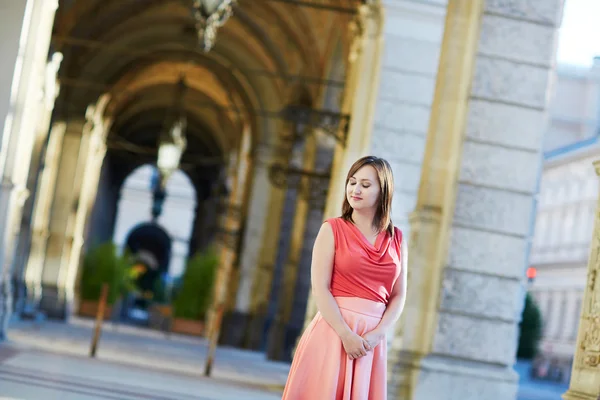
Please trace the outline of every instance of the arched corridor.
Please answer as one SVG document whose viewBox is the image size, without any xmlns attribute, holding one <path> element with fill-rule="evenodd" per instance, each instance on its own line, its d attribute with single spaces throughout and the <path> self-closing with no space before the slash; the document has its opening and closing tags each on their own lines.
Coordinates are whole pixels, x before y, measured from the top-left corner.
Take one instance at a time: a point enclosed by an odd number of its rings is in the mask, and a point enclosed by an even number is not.
<svg viewBox="0 0 600 400">
<path fill-rule="evenodd" d="M 0 28 L 9 62 L 0 62 L 0 73 L 13 77 L 11 86 L 0 80 L 0 117 L 4 124 L 0 162 L 5 186 L 0 187 L 1 252 L 6 266 L 0 276 L 0 334 L 4 336 L 15 298 L 17 316 L 40 316 L 65 321 L 75 312 L 85 256 L 95 245 L 110 242 L 135 254 L 133 260 L 152 272 L 138 282 L 147 290 L 160 274 L 206 283 L 210 275 L 210 296 L 189 299 L 186 322 L 194 322 L 210 344 L 205 373 L 211 372 L 214 343 L 264 352 L 269 359 L 289 361 L 298 336 L 317 311 L 310 289 L 310 264 L 313 239 L 324 219 L 339 215 L 349 165 L 368 152 L 389 160 L 396 175 L 392 218 L 410 244 L 409 295 L 402 319 L 390 334 L 390 398 L 491 398 L 500 392 L 507 400 L 517 390 L 513 372 L 515 336 L 523 300 L 524 263 L 536 183 L 556 29 L 560 23 L 562 1 L 450 0 L 446 1 L 272 0 L 207 1 L 203 0 L 61 0 L 54 2 L 27 0 L 27 7 L 6 6 L 13 22 Z M 128 177 L 144 174 L 144 202 L 130 202 Z M 176 202 L 176 191 L 183 186 L 192 207 Z M 114 264 L 127 264 L 133 261 L 115 256 Z"/>
<path fill-rule="evenodd" d="M 126 179 L 138 166 L 156 163 L 169 200 L 169 186 L 177 179 L 171 170 L 161 169 L 161 154 L 177 158 L 175 165 L 186 173 L 196 191 L 196 213 L 185 220 L 194 222 L 187 256 L 213 245 L 222 246 L 221 263 L 225 265 L 228 292 L 222 343 L 258 349 L 269 345 L 274 358 L 288 358 L 294 341 L 303 324 L 308 294 L 310 241 L 323 216 L 335 148 L 343 146 L 350 118 L 341 112 L 351 34 L 337 31 L 336 22 L 349 24 L 357 5 L 348 3 L 348 13 L 324 13 L 309 7 L 291 16 L 283 5 L 265 2 L 240 9 L 219 32 L 219 38 L 208 53 L 198 47 L 191 9 L 178 2 L 158 2 L 143 6 L 115 1 L 108 5 L 98 2 L 63 4 L 57 9 L 52 36 L 52 53 L 63 55 L 57 79 L 61 86 L 54 107 L 41 180 L 37 180 L 36 195 L 46 203 L 30 205 L 38 218 L 29 255 L 22 269 L 22 280 L 28 289 L 24 302 L 52 317 L 69 318 L 80 272 L 77 261 L 91 247 L 112 239 L 124 250 L 125 233 L 116 205 L 124 201 L 122 189 Z M 163 196 L 162 189 L 153 192 L 152 213 L 159 213 Z M 318 20 L 324 21 L 324 28 L 305 30 Z M 306 231 L 305 236 L 291 237 L 292 230 Z M 144 210 L 140 207 L 127 214 L 129 219 Z M 51 233 L 47 238 L 36 234 L 44 229 Z M 268 33 L 280 28 L 284 36 Z M 82 186 L 81 195 L 71 189 Z M 67 205 L 75 200 L 75 212 Z M 241 338 L 232 332 L 248 332 Z M 174 269 L 184 272 L 182 263 Z"/>
</svg>

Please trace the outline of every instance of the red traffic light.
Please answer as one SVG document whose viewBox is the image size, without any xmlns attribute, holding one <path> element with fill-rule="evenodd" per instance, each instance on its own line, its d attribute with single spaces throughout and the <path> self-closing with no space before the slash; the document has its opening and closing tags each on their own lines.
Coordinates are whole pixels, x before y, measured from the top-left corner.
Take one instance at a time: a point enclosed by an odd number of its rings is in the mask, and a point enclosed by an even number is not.
<svg viewBox="0 0 600 400">
<path fill-rule="evenodd" d="M 533 267 L 529 267 L 527 270 L 526 275 L 528 279 L 533 279 L 536 277 L 537 273 L 537 269 Z"/>
</svg>

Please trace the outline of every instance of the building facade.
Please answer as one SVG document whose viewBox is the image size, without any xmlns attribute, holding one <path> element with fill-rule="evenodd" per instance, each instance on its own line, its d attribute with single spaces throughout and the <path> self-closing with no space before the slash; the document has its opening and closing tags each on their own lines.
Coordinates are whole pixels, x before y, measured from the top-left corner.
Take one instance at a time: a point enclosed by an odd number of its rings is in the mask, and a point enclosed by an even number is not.
<svg viewBox="0 0 600 400">
<path fill-rule="evenodd" d="M 418 399 L 514 399 L 518 383 L 513 366 L 518 326 L 525 290 L 525 261 L 543 146 L 542 138 L 563 1 L 440 0 L 322 1 L 316 2 L 238 1 L 233 16 L 227 19 L 227 2 L 212 10 L 209 2 L 153 1 L 149 2 L 2 0 L 0 110 L 2 124 L 0 215 L 2 263 L 0 309 L 3 336 L 12 306 L 12 273 L 18 271 L 31 304 L 54 318 L 67 318 L 72 311 L 79 266 L 86 239 L 114 231 L 114 219 L 97 217 L 116 190 L 101 190 L 101 170 L 109 169 L 110 187 L 118 188 L 134 168 L 156 161 L 159 146 L 181 135 L 181 117 L 186 119 L 187 148 L 179 161 L 195 188 L 198 203 L 191 236 L 197 250 L 210 241 L 219 244 L 220 263 L 209 326 L 212 336 L 218 336 L 221 313 L 225 312 L 224 332 L 243 332 L 242 337 L 230 337 L 232 344 L 256 348 L 285 346 L 298 332 L 298 312 L 305 325 L 316 310 L 309 292 L 305 252 L 318 220 L 339 214 L 347 169 L 358 157 L 371 153 L 389 159 L 395 174 L 393 219 L 404 231 L 410 247 L 409 294 L 403 317 L 390 339 L 389 398 Z M 219 13 L 224 26 L 206 26 L 208 9 Z M 273 291 L 279 292 L 273 323 L 268 321 Z M 106 223 L 89 230 L 89 219 Z"/>
<path fill-rule="evenodd" d="M 545 157 L 538 202 L 534 237 L 529 264 L 537 270 L 537 275 L 530 289 L 540 308 L 544 322 L 543 340 L 540 348 L 546 357 L 569 361 L 573 358 L 586 280 L 588 260 L 598 196 L 598 180 L 592 163 L 600 156 L 600 59 L 596 59 L 592 68 L 581 68 L 560 65 L 557 71 L 555 92 L 551 101 L 549 122 L 545 146 Z"/>
</svg>

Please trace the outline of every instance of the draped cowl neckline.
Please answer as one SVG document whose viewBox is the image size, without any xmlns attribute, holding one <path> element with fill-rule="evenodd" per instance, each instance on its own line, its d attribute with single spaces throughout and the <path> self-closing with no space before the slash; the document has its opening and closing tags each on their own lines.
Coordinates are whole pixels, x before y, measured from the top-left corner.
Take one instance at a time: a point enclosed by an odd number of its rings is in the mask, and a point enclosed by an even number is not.
<svg viewBox="0 0 600 400">
<path fill-rule="evenodd" d="M 342 219 L 344 223 L 350 226 L 350 231 L 355 237 L 357 243 L 359 243 L 370 259 L 374 261 L 378 260 L 386 254 L 392 240 L 391 236 L 386 229 L 379 233 L 376 238 L 374 244 L 371 244 L 365 236 L 356 225 L 352 222 Z"/>
<path fill-rule="evenodd" d="M 389 234 L 387 230 L 382 232 L 377 236 L 374 244 L 370 243 L 357 226 L 351 222 L 340 217 L 327 220 L 332 227 L 335 241 L 335 252 L 330 289 L 334 297 L 357 297 L 387 304 L 396 281 L 401 271 L 400 254 L 400 242 L 402 235 L 399 229 L 394 228 L 395 235 Z"/>
</svg>

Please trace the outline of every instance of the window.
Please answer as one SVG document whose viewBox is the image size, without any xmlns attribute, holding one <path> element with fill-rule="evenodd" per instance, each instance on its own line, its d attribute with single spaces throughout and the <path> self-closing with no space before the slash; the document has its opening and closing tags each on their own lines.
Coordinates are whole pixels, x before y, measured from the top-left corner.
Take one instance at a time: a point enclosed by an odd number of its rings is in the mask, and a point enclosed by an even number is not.
<svg viewBox="0 0 600 400">
<path fill-rule="evenodd" d="M 545 337 L 549 337 L 553 319 L 554 296 L 552 292 L 548 292 L 546 302 L 545 309 L 542 314 L 543 316 L 543 334 Z"/>
<path fill-rule="evenodd" d="M 576 340 L 577 336 L 580 317 L 582 305 L 582 296 L 584 295 L 578 295 L 577 298 L 575 307 L 574 312 L 574 321 L 570 337 L 572 340 Z"/>
</svg>

